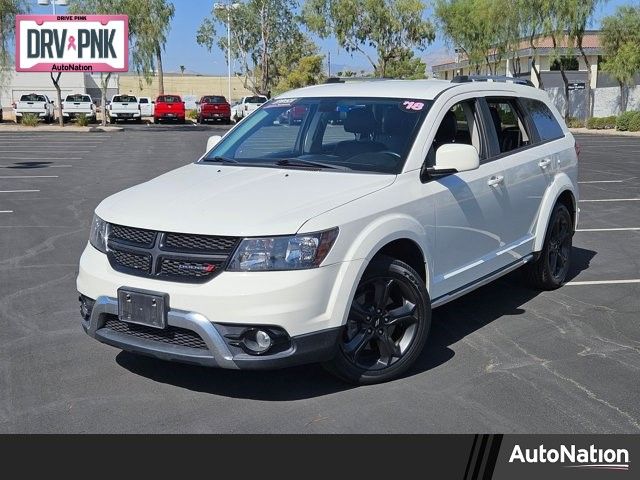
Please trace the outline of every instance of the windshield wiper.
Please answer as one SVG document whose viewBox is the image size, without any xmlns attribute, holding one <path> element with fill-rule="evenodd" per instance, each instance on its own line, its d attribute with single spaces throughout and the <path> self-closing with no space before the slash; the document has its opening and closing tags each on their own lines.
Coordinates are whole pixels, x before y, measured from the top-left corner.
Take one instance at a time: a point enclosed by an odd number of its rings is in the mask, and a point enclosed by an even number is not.
<svg viewBox="0 0 640 480">
<path fill-rule="evenodd" d="M 207 162 L 228 163 L 235 164 L 241 163 L 237 160 L 231 158 L 220 156 L 216 156 L 214 157 L 209 159 L 205 159 L 206 163 Z"/>
<path fill-rule="evenodd" d="M 280 166 L 303 167 L 308 167 L 323 168 L 343 170 L 345 171 L 350 170 L 349 168 L 331 164 L 320 162 L 312 161 L 296 158 L 284 158 L 286 159 L 281 159 L 276 162 L 276 165 Z"/>
</svg>

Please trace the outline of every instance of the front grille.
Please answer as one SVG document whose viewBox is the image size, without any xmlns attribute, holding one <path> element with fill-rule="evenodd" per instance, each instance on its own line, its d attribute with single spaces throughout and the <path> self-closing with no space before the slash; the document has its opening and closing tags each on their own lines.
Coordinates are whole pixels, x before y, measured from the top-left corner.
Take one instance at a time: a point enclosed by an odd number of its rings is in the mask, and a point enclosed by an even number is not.
<svg viewBox="0 0 640 480">
<path fill-rule="evenodd" d="M 119 333 L 142 339 L 190 348 L 207 350 L 207 346 L 201 337 L 196 333 L 190 330 L 172 326 L 168 326 L 167 328 L 162 330 L 135 324 L 129 324 L 121 321 L 113 316 L 109 316 L 102 329 L 107 329 Z"/>
<path fill-rule="evenodd" d="M 142 272 L 150 273 L 151 267 L 151 255 L 147 254 L 140 254 L 123 251 L 112 250 L 110 253 L 113 257 L 117 264 L 127 269 L 136 270 Z"/>
<path fill-rule="evenodd" d="M 209 277 L 216 274 L 222 263 L 217 263 L 205 261 L 191 261 L 179 260 L 168 258 L 164 258 L 161 260 L 160 275 L 167 276 L 201 278 Z"/>
<path fill-rule="evenodd" d="M 174 250 L 181 250 L 203 252 L 215 252 L 228 253 L 234 249 L 238 242 L 238 239 L 234 237 L 222 237 L 195 235 L 185 234 L 167 233 L 163 245 L 164 248 Z"/>
<path fill-rule="evenodd" d="M 112 224 L 108 242 L 108 258 L 112 267 L 118 271 L 129 274 L 181 282 L 201 283 L 211 279 L 224 270 L 230 257 L 241 240 L 236 237 L 210 236 L 189 234 L 160 232 Z"/>
<path fill-rule="evenodd" d="M 155 231 L 134 228 L 112 224 L 110 231 L 110 237 L 117 240 L 123 241 L 127 243 L 148 247 L 153 246 L 156 235 Z"/>
</svg>

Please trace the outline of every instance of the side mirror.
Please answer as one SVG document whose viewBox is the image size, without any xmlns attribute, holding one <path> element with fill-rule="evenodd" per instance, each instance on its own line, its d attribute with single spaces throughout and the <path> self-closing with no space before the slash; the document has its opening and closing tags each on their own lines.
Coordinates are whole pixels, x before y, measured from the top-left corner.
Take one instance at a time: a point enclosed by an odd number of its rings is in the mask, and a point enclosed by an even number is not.
<svg viewBox="0 0 640 480">
<path fill-rule="evenodd" d="M 439 147 L 436 152 L 435 159 L 435 166 L 426 170 L 431 176 L 445 175 L 478 169 L 479 167 L 479 154 L 475 147 L 465 144 L 446 144 Z"/>
<path fill-rule="evenodd" d="M 222 138 L 220 135 L 215 135 L 208 138 L 206 150 L 207 152 L 209 151 L 219 143 Z"/>
</svg>

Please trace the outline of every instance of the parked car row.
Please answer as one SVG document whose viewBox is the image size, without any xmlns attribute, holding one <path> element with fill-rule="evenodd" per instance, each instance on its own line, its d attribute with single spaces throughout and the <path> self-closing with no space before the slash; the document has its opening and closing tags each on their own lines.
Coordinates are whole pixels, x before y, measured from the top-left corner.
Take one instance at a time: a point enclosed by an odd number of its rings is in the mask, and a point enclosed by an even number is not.
<svg viewBox="0 0 640 480">
<path fill-rule="evenodd" d="M 152 117 L 155 124 L 167 121 L 185 123 L 187 116 L 185 104 L 181 96 L 171 94 L 158 96 L 155 102 L 148 97 L 138 97 L 127 94 L 116 94 L 107 102 L 104 111 L 110 124 L 114 124 L 119 121 L 134 121 L 140 123 L 144 117 Z M 223 95 L 206 95 L 196 102 L 197 121 L 201 124 L 214 121 L 229 125 L 233 119 L 236 123 L 246 117 L 267 101 L 267 97 L 259 95 L 246 96 L 232 106 Z M 16 122 L 20 123 L 24 114 L 35 114 L 46 123 L 52 123 L 56 118 L 56 108 L 54 102 L 46 94 L 30 93 L 21 96 L 20 100 L 13 104 Z M 83 114 L 92 122 L 97 121 L 97 110 L 96 103 L 88 94 L 78 93 L 67 95 L 62 104 L 62 113 L 64 121 L 71 121 Z M 286 121 L 296 123 L 304 112 L 291 112 Z M 2 119 L 2 112 L 0 108 L 0 122 Z"/>
</svg>

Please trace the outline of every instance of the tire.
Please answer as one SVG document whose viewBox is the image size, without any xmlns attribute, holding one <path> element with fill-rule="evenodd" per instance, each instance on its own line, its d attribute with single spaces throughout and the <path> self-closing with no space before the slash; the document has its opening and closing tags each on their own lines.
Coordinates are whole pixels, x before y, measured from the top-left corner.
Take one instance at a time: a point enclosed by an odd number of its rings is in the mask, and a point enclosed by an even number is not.
<svg viewBox="0 0 640 480">
<path fill-rule="evenodd" d="M 324 365 L 329 372 L 348 382 L 358 384 L 375 384 L 395 379 L 411 367 L 422 351 L 429 333 L 431 322 L 430 300 L 423 281 L 418 273 L 405 263 L 385 256 L 375 257 L 364 273 L 357 288 L 335 358 Z"/>
<path fill-rule="evenodd" d="M 539 290 L 553 290 L 559 288 L 565 281 L 570 268 L 570 259 L 574 229 L 572 217 L 567 207 L 561 203 L 557 203 L 554 208 L 548 226 L 543 247 L 537 259 L 523 268 L 523 274 L 526 281 L 532 288 Z"/>
<path fill-rule="evenodd" d="M 230 125 L 231 124 L 231 120 L 230 118 L 226 118 L 223 123 L 226 125 Z"/>
<path fill-rule="evenodd" d="M 154 118 L 153 123 L 155 124 L 159 124 L 160 122 L 159 118 L 155 117 Z"/>
</svg>

